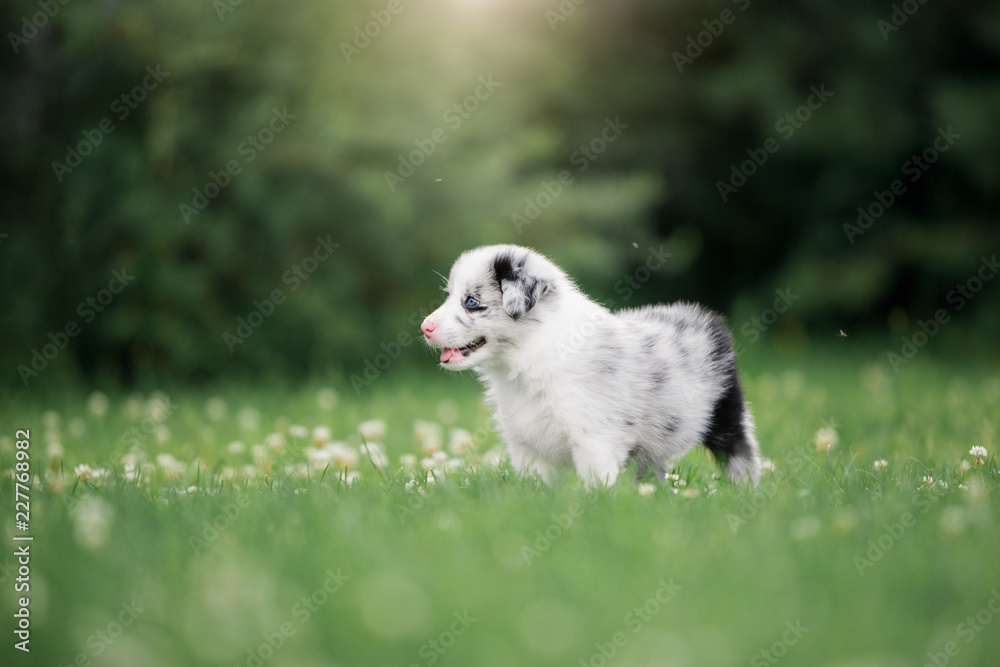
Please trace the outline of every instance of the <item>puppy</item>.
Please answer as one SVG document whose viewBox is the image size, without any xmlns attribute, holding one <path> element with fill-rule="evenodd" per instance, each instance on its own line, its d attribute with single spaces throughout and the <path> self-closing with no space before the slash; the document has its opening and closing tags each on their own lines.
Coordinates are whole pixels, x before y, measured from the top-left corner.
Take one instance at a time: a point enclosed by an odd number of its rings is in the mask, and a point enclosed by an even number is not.
<svg viewBox="0 0 1000 667">
<path fill-rule="evenodd" d="M 463 253 L 450 270 L 445 303 L 426 318 L 421 325 L 427 344 L 441 348 L 440 365 L 447 370 L 475 369 L 486 389 L 487 400 L 495 407 L 495 420 L 516 469 L 533 471 L 548 483 L 554 468 L 572 465 L 588 485 L 612 484 L 629 461 L 638 462 L 640 475 L 651 466 L 659 480 L 667 474 L 667 462 L 681 457 L 700 441 L 725 465 L 732 481 L 757 483 L 761 461 L 752 418 L 738 381 L 732 339 L 723 318 L 695 304 L 680 303 L 612 312 L 584 295 L 565 273 L 545 257 L 530 249 L 509 244 L 480 247 Z"/>
</svg>

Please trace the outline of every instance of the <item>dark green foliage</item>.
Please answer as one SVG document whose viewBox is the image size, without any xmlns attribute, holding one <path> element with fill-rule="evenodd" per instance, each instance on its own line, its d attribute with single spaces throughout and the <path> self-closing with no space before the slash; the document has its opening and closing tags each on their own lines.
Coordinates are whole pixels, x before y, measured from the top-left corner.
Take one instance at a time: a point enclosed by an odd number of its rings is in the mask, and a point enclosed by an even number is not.
<svg viewBox="0 0 1000 667">
<path fill-rule="evenodd" d="M 408 2 L 348 63 L 343 48 L 386 4 L 158 2 L 68 3 L 25 43 L 0 50 L 0 234 L 0 273 L 4 287 L 0 365 L 9 384 L 21 385 L 17 369 L 72 320 L 82 331 L 33 383 L 56 383 L 59 376 L 212 378 L 227 373 L 358 371 L 383 342 L 417 330 L 412 320 L 440 296 L 432 269 L 445 272 L 460 250 L 482 243 L 519 242 L 549 253 L 598 298 L 623 300 L 622 281 L 662 243 L 674 256 L 626 304 L 681 298 L 700 299 L 737 317 L 761 312 L 776 289 L 791 286 L 802 298 L 777 331 L 869 331 L 894 341 L 946 304 L 946 294 L 998 249 L 1000 12 L 992 2 L 926 2 L 897 30 L 882 34 L 891 4 L 847 3 L 585 3 L 556 23 L 557 2 Z M 903 173 L 903 165 L 949 127 L 962 136 L 861 236 L 844 229 Z M 990 283 L 948 331 L 946 338 L 969 340 L 1000 325 L 1000 289 Z M 288 298 L 232 355 L 223 337 L 277 288 Z M 92 323 L 84 322 L 76 306 L 99 292 L 123 266 L 137 277 Z M 724 202 L 717 185 L 771 137 L 781 146 Z M 52 166 L 107 118 L 115 127 L 80 165 L 58 180 Z M 414 173 L 390 189 L 384 176 L 439 128 L 446 138 Z M 241 172 L 186 224 L 181 209 L 232 160 Z M 328 237 L 341 246 L 298 287 L 282 278 Z M 239 146 L 285 108 L 294 117 L 251 162 Z M 808 100 L 814 85 L 834 93 L 789 137 L 775 125 Z M 604 131 L 607 118 L 629 126 L 592 162 L 574 153 Z M 727 16 L 734 19 L 679 73 L 675 54 Z M 40 7 L 18 0 L 0 8 L 0 25 L 15 35 Z M 168 74 L 134 109 L 114 104 L 159 65 Z M 466 118 L 447 111 L 478 89 L 483 98 Z M 553 191 L 561 193 L 531 222 L 528 198 L 542 205 Z M 555 188 L 564 169 L 574 182 Z"/>
</svg>

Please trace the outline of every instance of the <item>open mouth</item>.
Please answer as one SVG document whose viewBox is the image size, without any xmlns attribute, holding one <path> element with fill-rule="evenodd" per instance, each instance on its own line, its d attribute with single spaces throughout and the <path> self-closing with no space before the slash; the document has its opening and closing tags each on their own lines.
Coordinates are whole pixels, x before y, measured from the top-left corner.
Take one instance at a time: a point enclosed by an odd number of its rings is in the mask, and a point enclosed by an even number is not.
<svg viewBox="0 0 1000 667">
<path fill-rule="evenodd" d="M 467 357 L 472 353 L 479 349 L 486 344 L 486 339 L 483 337 L 480 338 L 460 348 L 447 348 L 443 349 L 440 358 L 441 364 L 447 364 L 455 360 Z"/>
</svg>

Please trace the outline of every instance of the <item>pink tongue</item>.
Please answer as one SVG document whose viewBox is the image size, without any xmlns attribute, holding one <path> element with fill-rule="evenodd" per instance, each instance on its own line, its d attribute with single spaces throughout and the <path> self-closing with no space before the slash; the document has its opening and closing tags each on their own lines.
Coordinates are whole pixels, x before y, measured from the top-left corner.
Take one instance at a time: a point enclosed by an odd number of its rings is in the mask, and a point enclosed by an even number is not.
<svg viewBox="0 0 1000 667">
<path fill-rule="evenodd" d="M 461 352 L 457 349 L 453 348 L 445 348 L 442 352 L 440 356 L 440 363 L 448 363 L 451 359 L 456 357 L 461 358 L 462 356 Z"/>
</svg>

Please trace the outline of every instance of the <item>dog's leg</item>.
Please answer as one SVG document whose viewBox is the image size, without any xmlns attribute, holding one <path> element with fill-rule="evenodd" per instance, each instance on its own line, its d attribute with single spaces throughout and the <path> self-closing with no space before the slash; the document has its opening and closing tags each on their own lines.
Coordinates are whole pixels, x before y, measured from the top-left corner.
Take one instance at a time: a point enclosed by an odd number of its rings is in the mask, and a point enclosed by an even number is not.
<svg viewBox="0 0 1000 667">
<path fill-rule="evenodd" d="M 731 379 L 731 383 L 717 403 L 713 412 L 711 428 L 704 438 L 704 444 L 720 462 L 725 462 L 730 479 L 736 483 L 750 482 L 756 486 L 761 472 L 759 446 L 755 436 L 753 419 L 748 405 L 744 402 L 741 388 L 734 373 Z"/>
<path fill-rule="evenodd" d="M 550 484 L 552 479 L 552 469 L 548 462 L 541 459 L 538 454 L 522 444 L 511 441 L 508 441 L 508 449 L 513 467 L 521 474 L 530 473 L 534 473 L 538 475 L 545 484 Z"/>
<path fill-rule="evenodd" d="M 758 483 L 761 472 L 761 467 L 759 445 L 756 438 L 753 418 L 749 404 L 744 403 L 743 418 L 742 446 L 736 447 L 727 460 L 727 471 L 731 480 L 736 483 L 750 482 L 754 487 Z"/>
<path fill-rule="evenodd" d="M 575 467 L 578 474 L 589 488 L 602 485 L 610 487 L 615 483 L 627 456 L 628 452 L 617 453 L 614 446 L 610 444 L 614 439 L 594 438 L 587 438 L 573 444 L 572 456 Z"/>
</svg>

